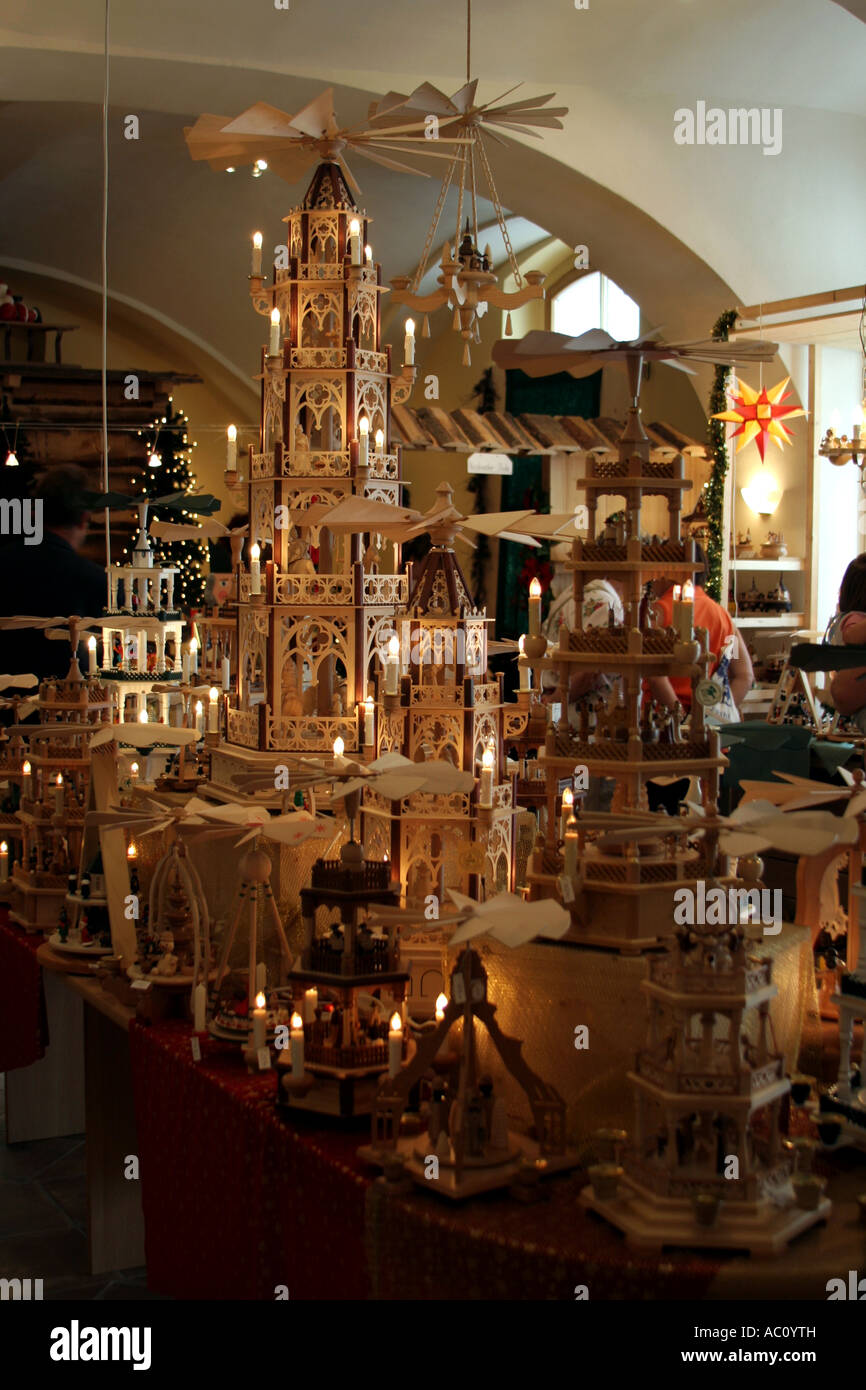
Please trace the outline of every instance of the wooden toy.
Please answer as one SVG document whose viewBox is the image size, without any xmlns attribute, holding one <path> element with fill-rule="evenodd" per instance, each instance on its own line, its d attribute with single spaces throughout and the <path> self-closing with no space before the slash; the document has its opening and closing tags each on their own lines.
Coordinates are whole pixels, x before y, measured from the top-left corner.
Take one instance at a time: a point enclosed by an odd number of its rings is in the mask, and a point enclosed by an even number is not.
<svg viewBox="0 0 866 1390">
<path fill-rule="evenodd" d="M 557 1090 L 537 1075 L 521 1057 L 521 1042 L 502 1033 L 495 1018 L 496 1008 L 489 998 L 487 973 L 469 941 L 486 932 L 515 947 L 544 929 L 558 936 L 569 928 L 568 917 L 556 903 L 528 904 L 505 893 L 481 905 L 452 892 L 460 924 L 449 945 L 460 949 L 450 977 L 450 996 L 437 1010 L 435 1028 L 423 1036 L 411 1061 L 381 1082 L 375 1104 L 371 1144 L 359 1150 L 362 1157 L 385 1170 L 387 1182 L 405 1175 L 433 1194 L 456 1201 L 507 1185 L 523 1200 L 532 1200 L 539 1179 L 575 1166 L 578 1157 L 566 1147 L 565 1104 Z M 535 1134 L 531 1137 L 509 1131 L 504 1100 L 498 1095 L 492 1078 L 479 1072 L 475 1023 L 483 1023 L 501 1061 L 527 1095 Z M 441 1079 L 433 1085 L 426 1130 L 401 1136 L 401 1122 L 410 1092 L 431 1070 L 445 1051 L 449 1036 L 455 1027 L 461 1027 L 454 1081 Z"/>
<path fill-rule="evenodd" d="M 775 993 L 770 959 L 757 957 L 748 949 L 743 928 L 682 927 L 663 955 L 651 959 L 644 987 L 649 1003 L 647 1038 L 629 1077 L 636 1095 L 635 1139 L 619 1170 L 607 1185 L 595 1182 L 581 1193 L 581 1203 L 624 1231 L 630 1244 L 657 1251 L 668 1245 L 747 1250 L 756 1254 L 774 1254 L 804 1230 L 829 1215 L 830 1203 L 822 1194 L 822 1181 L 809 1173 L 794 1173 L 791 1150 L 784 1147 L 779 1114 L 790 1087 L 781 1053 L 775 1047 L 768 1004 Z M 750 1013 L 757 1013 L 755 1032 L 746 1032 L 743 1024 Z"/>
</svg>

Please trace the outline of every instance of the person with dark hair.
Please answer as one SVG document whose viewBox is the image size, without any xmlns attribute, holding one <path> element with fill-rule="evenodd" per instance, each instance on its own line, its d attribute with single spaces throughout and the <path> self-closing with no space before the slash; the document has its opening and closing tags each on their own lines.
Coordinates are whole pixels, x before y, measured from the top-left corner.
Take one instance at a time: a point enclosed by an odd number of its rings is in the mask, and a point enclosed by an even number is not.
<svg viewBox="0 0 866 1390">
<path fill-rule="evenodd" d="M 847 567 L 841 583 L 837 611 L 828 628 L 824 641 L 836 645 L 866 645 L 866 553 L 862 553 L 851 561 Z M 843 716 L 852 717 L 860 730 L 866 732 L 866 666 L 833 673 L 830 684 L 830 694 L 835 708 Z"/>
<path fill-rule="evenodd" d="M 709 596 L 700 583 L 704 573 L 704 558 L 700 548 L 696 545 L 696 556 L 699 566 L 695 576 L 694 613 L 694 626 L 706 628 L 711 659 L 708 675 L 725 674 L 735 714 L 754 681 L 752 662 L 746 645 L 736 628 L 728 611 Z M 686 713 L 690 712 L 692 692 L 689 678 L 653 677 L 646 682 L 651 696 L 670 709 L 678 702 Z M 673 579 L 662 578 L 653 582 L 652 588 L 658 625 L 662 627 L 672 626 Z"/>
<path fill-rule="evenodd" d="M 37 476 L 34 483 L 34 507 L 40 510 L 43 533 L 41 544 L 28 546 L 20 536 L 0 549 L 0 616 L 99 616 L 104 610 L 107 598 L 106 574 L 102 568 L 79 554 L 89 526 L 89 495 L 85 470 L 75 465 L 58 465 Z M 32 673 L 40 679 L 66 675 L 69 664 L 69 649 L 64 643 L 47 639 L 40 630 L 0 631 L 0 670 L 4 674 Z"/>
</svg>

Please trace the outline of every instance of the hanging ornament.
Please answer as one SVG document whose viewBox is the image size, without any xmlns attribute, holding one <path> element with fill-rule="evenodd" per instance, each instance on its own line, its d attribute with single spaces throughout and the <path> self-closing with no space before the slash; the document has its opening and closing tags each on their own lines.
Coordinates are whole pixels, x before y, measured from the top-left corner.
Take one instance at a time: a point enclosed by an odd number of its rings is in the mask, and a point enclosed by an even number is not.
<svg viewBox="0 0 866 1390">
<path fill-rule="evenodd" d="M 471 365 L 471 357 L 469 343 L 470 342 L 466 341 L 463 352 L 462 363 L 463 366 L 467 366 Z"/>
<path fill-rule="evenodd" d="M 505 328 L 505 336 L 512 336 L 512 322 L 510 310 L 506 315 Z"/>
<path fill-rule="evenodd" d="M 763 462 L 765 454 L 766 440 L 771 437 L 780 448 L 792 441 L 792 437 L 781 421 L 806 415 L 803 408 L 783 404 L 791 393 L 784 390 L 791 378 L 786 378 L 774 387 L 756 390 L 740 379 L 734 378 L 735 389 L 732 398 L 732 406 L 727 410 L 715 414 L 710 418 L 738 423 L 739 427 L 734 433 L 734 437 L 742 436 L 737 446 L 737 453 L 754 440 Z"/>
<path fill-rule="evenodd" d="M 429 338 L 430 336 L 429 316 L 424 313 L 422 325 L 422 337 Z"/>
</svg>

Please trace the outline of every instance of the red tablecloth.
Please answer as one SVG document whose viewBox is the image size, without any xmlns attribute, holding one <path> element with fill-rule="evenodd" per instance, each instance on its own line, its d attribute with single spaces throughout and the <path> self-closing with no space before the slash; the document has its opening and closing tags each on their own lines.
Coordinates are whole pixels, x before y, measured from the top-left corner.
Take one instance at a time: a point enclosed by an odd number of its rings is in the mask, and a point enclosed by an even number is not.
<svg viewBox="0 0 866 1390">
<path fill-rule="evenodd" d="M 276 1073 L 249 1075 L 233 1045 L 204 1040 L 201 1063 L 192 1060 L 189 1026 L 179 1023 L 148 1027 L 132 1023 L 130 1041 L 145 1223 L 148 1277 L 151 1288 L 177 1298 L 274 1300 L 276 1286 L 286 1285 L 291 1299 L 364 1299 L 369 1288 L 364 1251 L 364 1167 L 354 1154 L 365 1133 L 325 1132 L 315 1122 L 296 1130 L 275 1112 Z"/>
<path fill-rule="evenodd" d="M 9 922 L 8 908 L 3 905 L 0 909 L 0 1072 L 26 1067 L 43 1057 L 48 1043 L 48 1025 L 41 969 L 36 960 L 36 952 L 43 943 L 42 935 L 28 935 L 16 925 Z"/>
<path fill-rule="evenodd" d="M 588 1284 L 591 1298 L 701 1298 L 721 1264 L 713 1257 L 678 1252 L 657 1257 L 628 1250 L 618 1234 L 576 1205 L 581 1178 L 565 1177 L 549 1180 L 549 1199 L 526 1207 L 506 1195 L 493 1194 L 456 1208 L 421 1191 L 400 1198 L 391 1195 L 355 1153 L 370 1131 L 346 1131 L 311 1116 L 289 1125 L 274 1111 L 275 1074 L 248 1076 L 235 1047 L 205 1040 L 201 1063 L 192 1061 L 189 1027 L 178 1022 L 148 1027 L 133 1023 L 130 1036 L 149 1284 L 153 1290 L 182 1299 L 274 1299 L 277 1285 L 287 1285 L 291 1299 L 413 1299 L 572 1300 L 575 1284 Z"/>
</svg>

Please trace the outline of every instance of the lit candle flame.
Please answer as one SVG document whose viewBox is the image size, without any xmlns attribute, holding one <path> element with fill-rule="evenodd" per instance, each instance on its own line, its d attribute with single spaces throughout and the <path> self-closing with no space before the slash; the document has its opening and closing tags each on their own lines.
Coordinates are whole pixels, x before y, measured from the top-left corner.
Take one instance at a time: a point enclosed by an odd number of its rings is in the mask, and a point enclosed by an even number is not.
<svg viewBox="0 0 866 1390">
<path fill-rule="evenodd" d="M 403 1023 L 400 1013 L 395 1011 L 392 1015 L 390 1020 L 389 1027 L 392 1033 L 403 1032 Z"/>
<path fill-rule="evenodd" d="M 448 1004 L 448 999 L 444 993 L 440 993 L 435 1002 L 435 1016 L 438 1021 L 442 1021 Z"/>
<path fill-rule="evenodd" d="M 230 442 L 235 442 L 237 438 L 237 427 L 232 423 L 227 426 L 227 437 Z"/>
<path fill-rule="evenodd" d="M 127 856 L 128 860 L 136 860 L 138 853 L 137 848 L 134 842 L 130 842 L 127 849 Z"/>
<path fill-rule="evenodd" d="M 344 739 L 340 736 L 337 736 L 332 745 L 334 757 L 342 757 L 345 747 Z"/>
<path fill-rule="evenodd" d="M 262 992 L 258 992 L 255 997 L 255 1005 L 257 1009 L 264 1009 L 266 1004 L 266 995 Z"/>
<path fill-rule="evenodd" d="M 295 1031 L 299 1031 L 303 1029 L 303 1021 L 301 1015 L 297 1012 L 293 1012 L 290 1021 L 291 1030 Z"/>
</svg>

